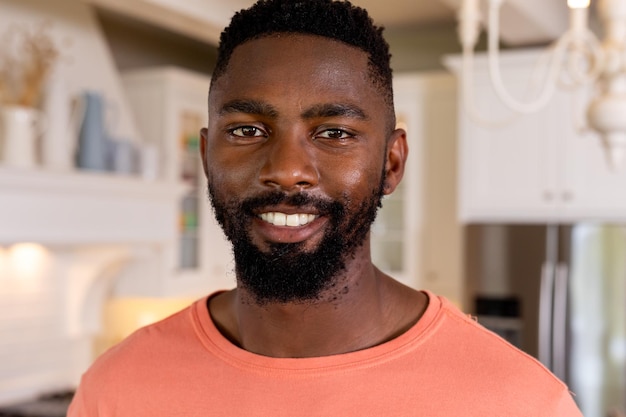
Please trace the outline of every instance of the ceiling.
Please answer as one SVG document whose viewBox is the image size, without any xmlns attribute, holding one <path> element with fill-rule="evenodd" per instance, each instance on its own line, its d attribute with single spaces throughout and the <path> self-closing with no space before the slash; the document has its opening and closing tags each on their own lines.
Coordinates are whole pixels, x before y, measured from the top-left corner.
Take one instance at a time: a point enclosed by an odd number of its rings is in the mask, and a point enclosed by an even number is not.
<svg viewBox="0 0 626 417">
<path fill-rule="evenodd" d="M 212 44 L 217 44 L 221 31 L 228 23 L 234 12 L 251 6 L 256 0 L 80 0 L 104 8 L 129 15 Z M 502 7 L 501 18 L 501 40 L 512 46 L 543 43 L 555 39 L 567 28 L 568 22 L 567 5 L 565 0 L 505 0 Z M 403 27 L 412 27 L 445 23 L 454 23 L 461 0 L 353 0 L 352 3 L 367 9 L 375 22 L 388 28 Z"/>
</svg>

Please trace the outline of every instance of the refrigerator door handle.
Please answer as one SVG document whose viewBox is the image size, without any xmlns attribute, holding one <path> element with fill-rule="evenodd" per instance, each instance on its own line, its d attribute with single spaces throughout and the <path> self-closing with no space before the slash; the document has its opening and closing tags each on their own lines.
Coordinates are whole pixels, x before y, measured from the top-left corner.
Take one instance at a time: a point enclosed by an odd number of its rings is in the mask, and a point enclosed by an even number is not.
<svg viewBox="0 0 626 417">
<path fill-rule="evenodd" d="M 554 374 L 562 380 L 566 379 L 567 358 L 566 352 L 567 348 L 566 344 L 567 334 L 567 316 L 568 284 L 569 270 L 567 264 L 561 262 L 557 267 L 555 272 L 554 291 L 553 319 L 552 324 L 553 333 L 552 352 L 552 370 Z"/>
<path fill-rule="evenodd" d="M 553 312 L 555 266 L 552 262 L 546 262 L 542 265 L 541 274 L 539 308 L 539 339 L 538 354 L 540 362 L 550 369 L 552 368 L 552 336 Z"/>
</svg>

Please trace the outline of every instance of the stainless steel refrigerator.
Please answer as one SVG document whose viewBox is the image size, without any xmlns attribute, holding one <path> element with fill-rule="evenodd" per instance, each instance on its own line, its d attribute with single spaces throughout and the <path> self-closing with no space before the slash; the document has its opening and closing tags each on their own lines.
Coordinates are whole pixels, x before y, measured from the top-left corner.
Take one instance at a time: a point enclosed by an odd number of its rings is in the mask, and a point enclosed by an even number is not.
<svg viewBox="0 0 626 417">
<path fill-rule="evenodd" d="M 506 338 L 528 353 L 536 357 L 566 383 L 575 394 L 575 398 L 585 417 L 603 417 L 626 416 L 626 225 L 581 223 L 570 225 L 469 225 L 465 231 L 466 305 L 472 306 L 479 322 Z"/>
</svg>

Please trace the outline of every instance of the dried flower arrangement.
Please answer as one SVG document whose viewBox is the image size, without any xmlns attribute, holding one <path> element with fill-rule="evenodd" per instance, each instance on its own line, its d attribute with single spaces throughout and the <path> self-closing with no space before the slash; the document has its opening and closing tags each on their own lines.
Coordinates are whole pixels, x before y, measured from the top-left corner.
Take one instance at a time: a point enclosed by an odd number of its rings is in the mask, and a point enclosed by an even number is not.
<svg viewBox="0 0 626 417">
<path fill-rule="evenodd" d="M 0 51 L 0 105 L 14 105 L 32 107 L 36 107 L 39 103 L 48 76 L 59 54 L 58 50 L 48 33 L 49 24 L 42 24 L 37 29 L 30 31 L 22 27 L 11 27 L 4 35 L 1 42 L 3 47 Z"/>
</svg>

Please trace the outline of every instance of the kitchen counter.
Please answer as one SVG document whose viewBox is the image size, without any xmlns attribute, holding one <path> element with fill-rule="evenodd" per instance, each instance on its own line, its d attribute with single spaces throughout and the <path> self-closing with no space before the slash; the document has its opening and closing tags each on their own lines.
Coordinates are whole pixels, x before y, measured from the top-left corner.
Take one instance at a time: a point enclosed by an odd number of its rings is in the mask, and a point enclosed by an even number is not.
<svg viewBox="0 0 626 417">
<path fill-rule="evenodd" d="M 58 392 L 44 395 L 31 401 L 27 401 L 4 407 L 0 407 L 0 417 L 65 417 L 70 403 L 75 392 L 69 391 Z"/>
</svg>

